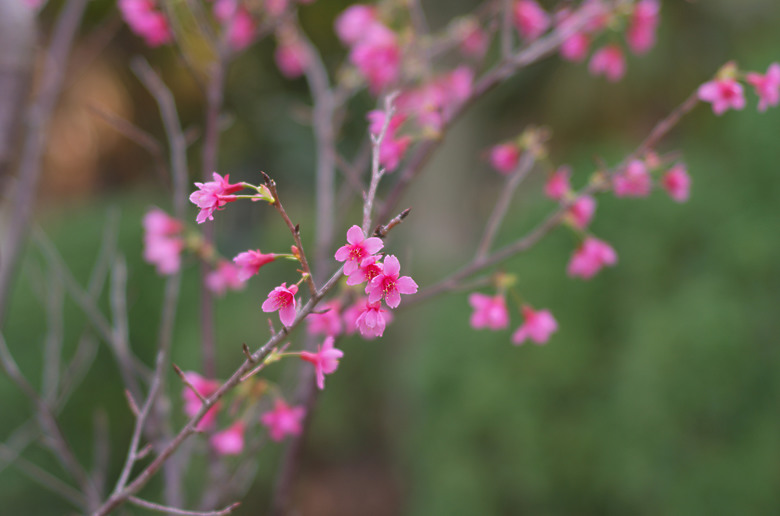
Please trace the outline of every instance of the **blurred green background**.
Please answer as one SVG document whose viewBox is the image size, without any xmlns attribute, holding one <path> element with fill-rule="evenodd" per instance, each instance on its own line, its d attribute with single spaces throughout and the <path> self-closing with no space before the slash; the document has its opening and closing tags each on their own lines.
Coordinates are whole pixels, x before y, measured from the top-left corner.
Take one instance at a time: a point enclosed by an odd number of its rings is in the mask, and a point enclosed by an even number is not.
<svg viewBox="0 0 780 516">
<path fill-rule="evenodd" d="M 344 359 L 320 398 L 296 495 L 301 515 L 646 514 L 780 514 L 780 212 L 779 208 L 780 110 L 757 114 L 755 96 L 749 91 L 747 109 L 718 117 L 701 105 L 659 146 L 661 151 L 682 151 L 693 180 L 691 201 L 678 206 L 659 190 L 646 200 L 601 196 L 592 231 L 615 246 L 621 262 L 587 282 L 566 278 L 565 269 L 574 241 L 559 228 L 534 249 L 501 266 L 516 275 L 525 300 L 553 311 L 561 329 L 545 347 L 511 345 L 509 337 L 521 320 L 514 307 L 512 329 L 497 333 L 469 329 L 467 292 L 451 294 L 401 312 L 380 341 L 343 340 Z M 484 161 L 484 149 L 537 123 L 552 129 L 552 161 L 573 165 L 575 187 L 584 184 L 599 158 L 613 164 L 629 153 L 653 126 L 728 60 L 735 59 L 743 70 L 761 70 L 780 58 L 780 6 L 775 0 L 664 2 L 658 44 L 646 58 L 629 57 L 628 77 L 616 85 L 589 76 L 585 65 L 573 65 L 554 58 L 532 67 L 488 95 L 457 124 L 402 207 L 412 206 L 413 216 L 393 233 L 386 246 L 423 287 L 468 261 L 502 182 Z M 82 113 L 77 93 L 95 95 L 154 134 L 163 135 L 154 106 L 125 66 L 129 55 L 143 50 L 177 91 L 185 125 L 201 123 L 201 99 L 169 49 L 147 51 L 124 29 L 99 63 L 67 92 L 57 130 L 73 129 L 95 151 L 90 171 L 69 168 L 50 155 L 38 219 L 82 284 L 87 283 L 108 211 L 120 212 L 119 248 L 128 261 L 131 342 L 139 357 L 152 363 L 163 283 L 141 258 L 141 216 L 151 204 L 171 209 L 149 157 L 133 146 Z M 306 83 L 284 81 L 273 68 L 271 43 L 263 42 L 232 65 L 225 108 L 235 119 L 222 138 L 221 170 L 235 179 L 256 180 L 256 170 L 274 175 L 305 237 L 312 239 L 311 189 L 314 159 L 306 114 Z M 60 418 L 64 432 L 86 465 L 93 459 L 93 416 L 97 409 L 109 416 L 112 482 L 122 464 L 132 424 L 109 352 L 101 343 L 94 366 Z M 37 386 L 46 331 L 45 294 L 53 282 L 40 251 L 29 245 L 3 333 L 23 370 Z M 226 376 L 240 363 L 240 342 L 256 346 L 266 339 L 267 326 L 258 306 L 270 287 L 294 278 L 289 265 L 271 264 L 242 292 L 229 294 L 218 303 L 219 371 Z M 239 204 L 221 213 L 215 223 L 220 249 L 227 257 L 246 249 L 281 250 L 288 245 L 285 229 L 267 208 Z M 71 508 L 7 466 L 0 470 L 0 497 L 6 514 L 63 514 Z M 173 360 L 185 370 L 200 368 L 196 266 L 186 263 Z M 499 237 L 499 243 L 516 239 L 553 208 L 540 194 L 544 175 L 535 174 L 519 194 Z M 350 2 L 322 0 L 302 9 L 302 21 L 332 66 L 345 54 L 331 33 L 332 19 Z M 264 514 L 281 448 L 267 445 L 259 454 L 260 475 L 237 514 Z M 29 405 L 6 377 L 0 377 L 0 440 L 30 417 Z M 434 28 L 479 2 L 423 1 Z M 64 304 L 65 354 L 72 353 L 86 321 L 69 299 Z M 365 127 L 359 113 L 349 120 L 341 149 L 350 153 Z M 45 451 L 33 446 L 24 457 L 58 474 L 58 467 Z M 279 366 L 268 374 L 291 387 L 295 374 Z M 104 2 L 92 7 L 95 20 L 110 6 Z M 143 493 L 154 499 L 161 486 L 156 482 Z M 363 96 L 353 103 L 364 110 L 372 100 Z M 198 170 L 197 153 L 192 151 L 191 170 Z"/>
</svg>

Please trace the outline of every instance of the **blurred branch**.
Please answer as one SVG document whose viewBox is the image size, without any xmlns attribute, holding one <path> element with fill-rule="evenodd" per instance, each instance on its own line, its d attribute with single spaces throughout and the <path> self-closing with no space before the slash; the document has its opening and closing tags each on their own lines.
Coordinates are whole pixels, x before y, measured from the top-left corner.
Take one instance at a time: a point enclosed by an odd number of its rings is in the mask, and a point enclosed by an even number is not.
<svg viewBox="0 0 780 516">
<path fill-rule="evenodd" d="M 82 509 L 85 505 L 85 501 L 83 496 L 79 491 L 22 457 L 17 456 L 16 453 L 4 444 L 0 443 L 0 458 L 10 464 L 11 463 L 21 472 L 40 485 L 67 500 L 75 506 Z"/>
<path fill-rule="evenodd" d="M 370 134 L 371 144 L 371 177 L 369 189 L 364 198 L 362 229 L 364 235 L 368 235 L 371 225 L 371 215 L 378 185 L 385 171 L 380 165 L 381 145 L 385 138 L 391 121 L 395 112 L 394 101 L 399 93 L 395 92 L 390 94 L 385 97 L 384 106 L 384 119 L 382 127 L 378 135 Z"/>
<path fill-rule="evenodd" d="M 42 79 L 38 93 L 26 114 L 25 135 L 18 175 L 13 194 L 6 197 L 8 203 L 7 210 L 13 217 L 13 222 L 7 226 L 4 237 L 3 258 L 0 262 L 0 328 L 4 319 L 18 261 L 27 236 L 41 170 L 41 160 L 48 131 L 49 120 L 60 95 L 65 75 L 65 71 L 75 34 L 81 22 L 82 16 L 88 0 L 68 0 L 62 10 L 55 25 L 51 42 L 47 50 Z"/>
<path fill-rule="evenodd" d="M 183 516 L 224 516 L 232 513 L 235 509 L 239 507 L 240 503 L 236 502 L 221 510 L 204 512 L 198 511 L 192 511 L 184 510 L 157 504 L 132 496 L 127 499 L 132 504 L 154 511 L 163 512 L 170 515 Z"/>
</svg>

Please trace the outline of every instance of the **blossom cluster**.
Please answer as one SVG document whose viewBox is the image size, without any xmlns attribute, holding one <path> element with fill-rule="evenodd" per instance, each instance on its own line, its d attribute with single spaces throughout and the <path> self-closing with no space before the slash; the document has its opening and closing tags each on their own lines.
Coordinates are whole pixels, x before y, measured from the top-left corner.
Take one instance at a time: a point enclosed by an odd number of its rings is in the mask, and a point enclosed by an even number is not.
<svg viewBox="0 0 780 516">
<path fill-rule="evenodd" d="M 493 296 L 483 294 L 475 292 L 469 295 L 468 300 L 473 309 L 470 321 L 472 328 L 477 329 L 487 328 L 495 331 L 508 328 L 510 319 L 504 293 L 500 292 Z M 549 310 L 534 310 L 531 306 L 526 304 L 521 309 L 524 321 L 522 325 L 518 327 L 511 337 L 512 342 L 516 345 L 520 345 L 529 339 L 538 344 L 545 344 L 553 333 L 558 329 L 557 323 Z"/>
<path fill-rule="evenodd" d="M 723 67 L 716 78 L 700 86 L 697 93 L 700 100 L 711 103 L 713 111 L 716 115 L 720 116 L 729 109 L 742 110 L 746 104 L 743 87 L 738 80 L 739 73 L 734 63 L 729 63 Z M 764 75 L 757 72 L 748 72 L 744 77 L 746 82 L 752 86 L 759 99 L 758 112 L 764 112 L 768 107 L 777 106 L 780 102 L 780 63 L 772 63 Z"/>
</svg>

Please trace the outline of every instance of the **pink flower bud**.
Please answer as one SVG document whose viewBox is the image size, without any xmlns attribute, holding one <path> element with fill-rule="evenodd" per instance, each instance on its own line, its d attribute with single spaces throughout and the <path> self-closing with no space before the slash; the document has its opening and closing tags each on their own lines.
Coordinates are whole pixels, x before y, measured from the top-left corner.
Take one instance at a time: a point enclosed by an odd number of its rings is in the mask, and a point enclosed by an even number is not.
<svg viewBox="0 0 780 516">
<path fill-rule="evenodd" d="M 619 46 L 612 44 L 603 47 L 594 53 L 589 64 L 589 71 L 593 76 L 603 75 L 611 82 L 617 82 L 624 76 L 626 67 L 625 58 L 623 53 Z"/>
</svg>

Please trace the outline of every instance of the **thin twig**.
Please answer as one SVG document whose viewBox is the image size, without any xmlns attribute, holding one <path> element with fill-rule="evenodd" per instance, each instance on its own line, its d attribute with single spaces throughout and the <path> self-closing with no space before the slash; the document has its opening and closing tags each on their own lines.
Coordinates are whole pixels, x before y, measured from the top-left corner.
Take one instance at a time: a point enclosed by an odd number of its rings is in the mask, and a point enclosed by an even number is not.
<svg viewBox="0 0 780 516">
<path fill-rule="evenodd" d="M 395 112 L 394 101 L 398 94 L 397 91 L 386 96 L 384 104 L 384 119 L 382 127 L 378 135 L 370 134 L 372 149 L 371 174 L 371 178 L 369 190 L 364 198 L 362 232 L 367 234 L 371 225 L 371 217 L 374 201 L 379 183 L 384 173 L 384 169 L 380 168 L 381 145 L 385 138 L 393 115 Z"/>
<path fill-rule="evenodd" d="M 206 403 L 206 398 L 197 390 L 187 378 L 183 371 L 174 363 L 172 366 L 174 370 L 186 387 L 190 389 L 202 403 Z"/>
<path fill-rule="evenodd" d="M 234 503 L 224 509 L 215 511 L 190 511 L 162 505 L 147 501 L 133 496 L 128 497 L 129 502 L 140 507 L 154 511 L 161 512 L 172 515 L 183 516 L 224 516 L 230 514 L 241 505 L 239 502 Z"/>
<path fill-rule="evenodd" d="M 83 508 L 85 504 L 84 496 L 76 489 L 24 458 L 19 456 L 5 444 L 0 443 L 0 457 L 9 464 L 13 464 L 18 470 L 26 475 L 32 480 L 68 501 L 79 509 Z"/>
</svg>

